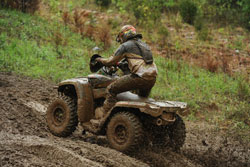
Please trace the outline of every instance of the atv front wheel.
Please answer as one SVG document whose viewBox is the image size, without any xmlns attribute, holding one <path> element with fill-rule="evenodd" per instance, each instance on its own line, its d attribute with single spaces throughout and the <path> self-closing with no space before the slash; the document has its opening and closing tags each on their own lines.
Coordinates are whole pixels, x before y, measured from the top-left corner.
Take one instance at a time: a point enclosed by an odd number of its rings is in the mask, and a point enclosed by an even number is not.
<svg viewBox="0 0 250 167">
<path fill-rule="evenodd" d="M 49 106 L 46 113 L 47 122 L 50 132 L 56 136 L 62 137 L 66 137 L 70 135 L 75 131 L 76 127 L 78 124 L 77 109 L 77 105 L 75 99 L 71 98 L 67 96 L 61 96 L 52 102 Z"/>
<path fill-rule="evenodd" d="M 108 124 L 107 129 L 107 137 L 111 147 L 119 151 L 124 152 L 131 152 L 141 144 L 143 137 L 143 129 L 142 124 L 138 118 L 138 117 L 131 113 L 127 112 L 122 112 L 118 113 L 113 116 Z"/>
</svg>

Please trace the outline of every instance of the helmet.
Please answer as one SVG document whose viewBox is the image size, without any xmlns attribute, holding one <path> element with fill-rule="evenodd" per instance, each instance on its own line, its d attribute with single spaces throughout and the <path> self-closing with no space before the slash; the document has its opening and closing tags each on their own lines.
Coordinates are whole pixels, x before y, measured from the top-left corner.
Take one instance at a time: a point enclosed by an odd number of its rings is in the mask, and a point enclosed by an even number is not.
<svg viewBox="0 0 250 167">
<path fill-rule="evenodd" d="M 116 41 L 120 43 L 124 43 L 125 42 L 129 39 L 136 36 L 136 29 L 131 25 L 126 25 L 122 27 L 116 38 Z"/>
</svg>

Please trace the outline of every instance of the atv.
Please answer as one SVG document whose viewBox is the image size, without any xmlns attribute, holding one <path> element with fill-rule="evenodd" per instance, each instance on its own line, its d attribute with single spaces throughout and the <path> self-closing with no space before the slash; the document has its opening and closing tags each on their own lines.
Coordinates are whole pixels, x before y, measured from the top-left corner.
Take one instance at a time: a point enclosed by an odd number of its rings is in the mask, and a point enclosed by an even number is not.
<svg viewBox="0 0 250 167">
<path fill-rule="evenodd" d="M 92 72 L 97 72 L 84 77 L 75 78 L 62 81 L 56 88 L 58 92 L 58 96 L 49 106 L 46 113 L 46 117 L 49 130 L 53 135 L 61 137 L 66 137 L 72 134 L 75 130 L 79 122 L 85 131 L 90 132 L 96 135 L 106 135 L 110 146 L 115 149 L 122 152 L 130 152 L 139 147 L 146 144 L 155 147 L 161 148 L 170 147 L 177 151 L 181 148 L 184 143 L 186 135 L 185 125 L 182 119 L 179 115 L 186 107 L 187 103 L 172 101 L 156 101 L 151 98 L 143 98 L 132 92 L 125 92 L 117 95 L 117 101 L 113 108 L 103 117 L 99 115 L 104 113 L 98 113 L 96 109 L 102 106 L 106 95 L 106 87 L 118 78 L 117 72 L 120 68 L 124 73 L 128 73 L 126 61 L 121 61 L 118 66 L 106 67 L 94 60 L 100 55 L 93 55 L 90 62 L 90 68 Z M 93 122 L 97 119 L 99 119 L 98 123 Z"/>
</svg>

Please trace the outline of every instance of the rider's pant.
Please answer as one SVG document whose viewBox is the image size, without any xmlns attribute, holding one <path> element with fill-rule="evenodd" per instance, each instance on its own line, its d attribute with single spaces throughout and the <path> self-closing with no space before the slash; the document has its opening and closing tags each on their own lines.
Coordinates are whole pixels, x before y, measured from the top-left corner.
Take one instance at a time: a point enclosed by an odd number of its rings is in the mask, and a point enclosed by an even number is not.
<svg viewBox="0 0 250 167">
<path fill-rule="evenodd" d="M 142 78 L 135 74 L 128 74 L 130 75 L 125 75 L 118 79 L 112 83 L 107 87 L 107 93 L 103 108 L 105 113 L 109 111 L 115 104 L 117 100 L 116 99 L 116 95 L 120 93 L 133 90 L 137 90 L 139 96 L 148 97 L 153 86 L 154 86 L 156 79 L 148 80 L 146 80 Z"/>
</svg>

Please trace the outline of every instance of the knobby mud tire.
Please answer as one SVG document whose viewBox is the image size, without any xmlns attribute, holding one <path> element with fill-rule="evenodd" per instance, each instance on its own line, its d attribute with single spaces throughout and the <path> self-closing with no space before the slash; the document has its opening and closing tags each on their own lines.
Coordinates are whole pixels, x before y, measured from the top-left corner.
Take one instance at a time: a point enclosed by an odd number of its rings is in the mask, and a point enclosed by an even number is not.
<svg viewBox="0 0 250 167">
<path fill-rule="evenodd" d="M 119 112 L 113 116 L 108 124 L 107 129 L 107 137 L 111 147 L 119 151 L 127 153 L 131 153 L 137 149 L 142 142 L 144 133 L 143 132 L 143 126 L 138 117 L 135 115 L 131 113 L 127 112 Z M 124 133 L 121 129 L 125 130 L 125 139 L 120 135 Z M 121 132 L 119 132 L 119 128 Z"/>
<path fill-rule="evenodd" d="M 169 125 L 167 129 L 168 129 L 168 133 L 170 141 L 170 146 L 173 150 L 177 152 L 181 150 L 179 149 L 184 145 L 186 136 L 186 129 L 185 124 L 181 117 L 178 115 L 176 115 L 176 121 L 171 125 Z"/>
<path fill-rule="evenodd" d="M 51 133 L 56 136 L 62 137 L 66 137 L 71 135 L 75 130 L 78 124 L 77 107 L 77 105 L 76 100 L 67 96 L 60 96 L 50 104 L 47 110 L 46 115 L 48 127 Z M 58 121 L 55 115 L 58 114 L 55 112 L 62 112 L 62 120 L 60 120 Z"/>
<path fill-rule="evenodd" d="M 159 126 L 153 125 L 147 129 L 148 133 L 147 145 L 149 148 L 150 149 L 152 149 L 157 152 L 158 151 L 165 153 L 167 150 L 166 148 L 170 148 L 177 152 L 178 152 L 183 145 L 185 141 L 186 134 L 185 125 L 182 119 L 177 115 L 175 115 L 176 119 L 176 120 L 173 124 L 166 126 Z"/>
</svg>

